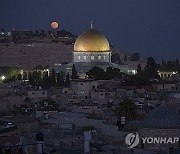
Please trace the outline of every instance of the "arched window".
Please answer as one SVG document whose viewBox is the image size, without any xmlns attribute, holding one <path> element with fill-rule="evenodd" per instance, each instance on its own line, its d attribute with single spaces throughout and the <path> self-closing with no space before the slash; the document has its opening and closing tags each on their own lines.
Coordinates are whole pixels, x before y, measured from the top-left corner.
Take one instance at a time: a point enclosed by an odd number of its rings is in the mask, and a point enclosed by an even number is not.
<svg viewBox="0 0 180 154">
<path fill-rule="evenodd" d="M 92 60 L 94 60 L 94 56 L 92 54 L 91 59 Z"/>
<path fill-rule="evenodd" d="M 79 61 L 81 58 L 81 56 L 79 54 L 78 57 Z"/>
</svg>

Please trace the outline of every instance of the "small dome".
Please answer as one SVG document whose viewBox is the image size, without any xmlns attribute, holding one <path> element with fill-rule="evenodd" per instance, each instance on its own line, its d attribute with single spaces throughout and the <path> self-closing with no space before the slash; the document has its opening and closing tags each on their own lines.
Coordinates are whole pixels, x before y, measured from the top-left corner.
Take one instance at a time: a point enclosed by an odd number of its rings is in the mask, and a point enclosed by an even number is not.
<svg viewBox="0 0 180 154">
<path fill-rule="evenodd" d="M 168 128 L 180 128 L 180 115 L 179 115 L 169 107 L 164 105 L 162 105 L 158 107 L 151 111 L 145 118 L 142 126 L 148 128 L 155 128 L 159 129 Z"/>
<path fill-rule="evenodd" d="M 110 48 L 109 43 L 105 36 L 99 32 L 93 29 L 91 29 L 87 31 L 79 36 L 76 41 L 74 47 L 74 51 L 77 52 L 106 52 L 110 51 Z"/>
</svg>

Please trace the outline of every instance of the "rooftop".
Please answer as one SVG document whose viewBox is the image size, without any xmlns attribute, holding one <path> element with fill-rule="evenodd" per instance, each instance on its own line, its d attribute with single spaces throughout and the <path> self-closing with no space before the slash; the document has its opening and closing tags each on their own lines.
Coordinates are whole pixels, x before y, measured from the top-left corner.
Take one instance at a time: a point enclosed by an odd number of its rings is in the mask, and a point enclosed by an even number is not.
<svg viewBox="0 0 180 154">
<path fill-rule="evenodd" d="M 152 110 L 145 118 L 142 124 L 142 127 L 147 128 L 163 129 L 164 127 L 164 129 L 169 128 L 167 129 L 176 128 L 180 128 L 180 115 L 174 111 L 168 106 L 166 105 L 162 105 Z"/>
</svg>

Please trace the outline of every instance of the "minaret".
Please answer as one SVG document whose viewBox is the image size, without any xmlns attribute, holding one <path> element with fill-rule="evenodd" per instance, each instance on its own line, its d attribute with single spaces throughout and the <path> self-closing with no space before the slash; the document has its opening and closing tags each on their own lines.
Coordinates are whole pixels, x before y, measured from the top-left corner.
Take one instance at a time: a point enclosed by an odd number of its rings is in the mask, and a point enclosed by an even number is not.
<svg viewBox="0 0 180 154">
<path fill-rule="evenodd" d="M 163 99 L 162 97 L 163 101 L 162 99 L 162 104 L 164 107 L 165 103 L 165 87 L 163 82 Z"/>
</svg>

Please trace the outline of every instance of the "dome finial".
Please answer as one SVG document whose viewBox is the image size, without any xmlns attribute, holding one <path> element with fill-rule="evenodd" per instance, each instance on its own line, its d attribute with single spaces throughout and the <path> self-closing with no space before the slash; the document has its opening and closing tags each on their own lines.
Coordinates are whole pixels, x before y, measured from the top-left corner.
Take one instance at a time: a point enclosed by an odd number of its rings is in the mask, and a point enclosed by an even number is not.
<svg viewBox="0 0 180 154">
<path fill-rule="evenodd" d="M 91 26 L 90 24 L 92 30 L 93 28 L 93 21 L 91 21 Z"/>
</svg>

